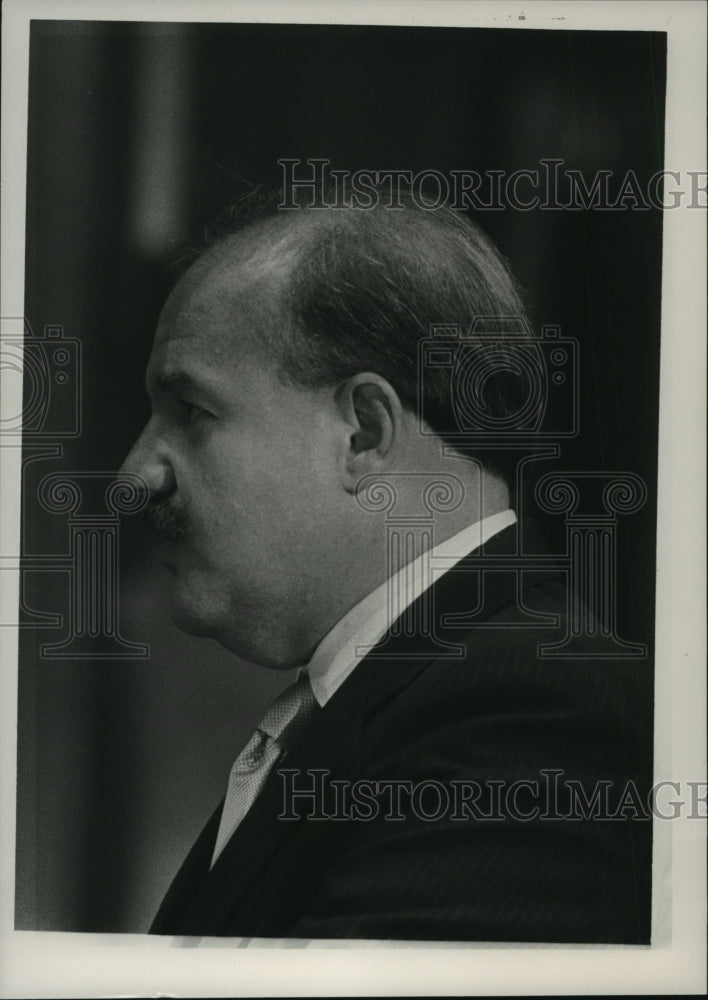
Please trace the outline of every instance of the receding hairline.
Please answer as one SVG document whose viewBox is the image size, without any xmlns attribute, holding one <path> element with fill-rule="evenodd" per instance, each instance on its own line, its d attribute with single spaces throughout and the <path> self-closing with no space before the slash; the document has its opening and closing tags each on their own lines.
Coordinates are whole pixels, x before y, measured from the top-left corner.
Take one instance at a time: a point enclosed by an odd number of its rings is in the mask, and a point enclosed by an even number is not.
<svg viewBox="0 0 708 1000">
<path fill-rule="evenodd" d="M 235 265 L 243 273 L 253 272 L 258 275 L 265 274 L 282 273 L 287 265 L 296 263 L 311 245 L 316 232 L 322 229 L 323 219 L 313 219 L 308 212 L 303 211 L 296 213 L 283 213 L 252 222 L 233 232 L 222 235 L 206 248 L 198 258 L 193 267 L 201 265 L 209 266 L 222 274 Z"/>
<path fill-rule="evenodd" d="M 431 264 L 445 264 L 449 253 L 459 249 L 461 237 L 468 246 L 492 251 L 491 257 L 501 259 L 497 249 L 473 219 L 447 206 L 427 211 L 408 205 L 401 209 L 389 209 L 380 205 L 372 209 L 340 208 L 277 210 L 263 218 L 250 221 L 234 231 L 222 233 L 203 249 L 187 273 L 197 269 L 202 275 L 206 267 L 212 275 L 224 277 L 236 292 L 268 278 L 274 282 L 273 291 L 285 292 L 290 278 L 300 265 L 308 266 L 308 255 L 320 247 L 329 239 L 350 238 L 361 247 L 363 241 L 368 259 L 377 258 L 380 263 L 400 257 L 415 256 L 414 246 L 422 239 Z M 382 257 L 376 252 L 383 249 Z"/>
<path fill-rule="evenodd" d="M 474 220 L 449 207 L 427 211 L 409 205 L 396 210 L 378 206 L 372 210 L 335 208 L 280 210 L 214 235 L 181 279 L 187 283 L 183 303 L 213 316 L 220 340 L 229 331 L 236 310 L 247 313 L 247 327 L 257 330 L 253 346 L 265 351 L 276 364 L 292 362 L 294 342 L 311 326 L 307 303 L 316 303 L 317 282 L 329 282 L 330 303 L 333 295 L 350 300 L 353 285 L 360 284 L 368 296 L 372 287 L 387 292 L 401 279 L 412 287 L 411 324 L 415 329 L 416 272 L 426 285 L 440 280 L 457 312 L 445 320 L 467 323 L 474 317 L 465 315 L 467 276 L 486 275 L 483 282 L 504 286 L 504 293 L 514 312 L 521 303 L 507 294 L 517 295 L 513 279 L 496 247 Z"/>
<path fill-rule="evenodd" d="M 280 328 L 287 317 L 283 299 L 291 272 L 303 249 L 303 240 L 296 237 L 295 232 L 302 228 L 296 221 L 275 217 L 256 221 L 232 233 L 226 233 L 202 251 L 180 277 L 165 305 L 157 334 L 160 340 L 160 328 L 170 340 L 182 324 L 187 322 L 194 330 L 194 316 L 203 313 L 209 320 L 204 326 L 204 337 L 218 344 L 238 337 L 239 346 L 266 355 L 279 367 L 281 353 L 276 344 L 278 337 L 269 335 L 276 325 Z M 246 323 L 236 322 L 237 313 L 246 314 Z"/>
<path fill-rule="evenodd" d="M 396 242 L 396 237 L 405 237 L 413 234 L 429 236 L 433 234 L 450 237 L 464 235 L 473 240 L 490 245 L 491 241 L 473 219 L 447 205 L 426 211 L 408 204 L 398 210 L 378 205 L 372 209 L 340 208 L 330 206 L 320 209 L 309 207 L 287 210 L 276 210 L 262 218 L 249 221 L 236 230 L 219 234 L 198 255 L 195 264 L 211 263 L 219 267 L 230 264 L 242 265 L 248 269 L 269 271 L 281 268 L 284 263 L 298 264 L 310 249 L 317 245 L 320 238 L 338 234 L 355 236 L 378 235 L 390 244 Z"/>
<path fill-rule="evenodd" d="M 340 220 L 334 215 L 326 219 L 303 210 L 278 214 L 248 223 L 232 233 L 225 233 L 204 249 L 184 273 L 173 290 L 179 296 L 174 305 L 176 314 L 191 307 L 207 305 L 213 311 L 221 307 L 225 312 L 248 301 L 251 309 L 257 309 L 263 322 L 277 317 L 281 322 L 288 319 L 286 296 L 292 274 L 323 232 L 334 230 Z"/>
<path fill-rule="evenodd" d="M 211 298 L 215 291 L 214 285 L 220 284 L 219 292 L 230 291 L 237 294 L 266 279 L 284 277 L 287 265 L 292 262 L 297 248 L 292 240 L 283 232 L 275 239 L 281 226 L 272 225 L 270 219 L 247 226 L 233 233 L 226 234 L 199 252 L 179 278 L 172 290 L 171 296 L 178 299 L 180 308 Z"/>
</svg>

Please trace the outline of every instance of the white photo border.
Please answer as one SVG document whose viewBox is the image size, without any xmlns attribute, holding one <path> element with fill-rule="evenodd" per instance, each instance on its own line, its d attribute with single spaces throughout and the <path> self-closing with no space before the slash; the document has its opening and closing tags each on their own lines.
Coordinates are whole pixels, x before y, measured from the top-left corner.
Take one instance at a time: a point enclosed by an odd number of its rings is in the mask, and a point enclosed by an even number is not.
<svg viewBox="0 0 708 1000">
<path fill-rule="evenodd" d="M 14 931 L 14 877 L 17 673 L 17 629 L 0 628 L 1 676 L 2 795 L 0 814 L 0 997 L 310 995 L 430 995 L 705 994 L 706 823 L 683 818 L 655 825 L 652 946 L 370 943 L 213 939 L 177 939 L 132 935 Z M 23 316 L 28 73 L 30 20 L 230 21 L 459 26 L 565 30 L 600 29 L 667 32 L 666 170 L 706 171 L 706 5 L 690 0 L 532 2 L 420 0 L 262 0 L 127 0 L 5 0 L 3 7 L 2 128 L 2 316 Z M 655 781 L 705 778 L 705 449 L 706 213 L 682 206 L 664 214 L 659 449 L 656 636 Z M 19 553 L 20 448 L 0 448 L 1 552 Z M 18 578 L 4 572 L 0 603 L 13 616 L 18 605 Z M 21 411 L 16 382 L 4 382 L 1 408 L 7 413 Z"/>
</svg>

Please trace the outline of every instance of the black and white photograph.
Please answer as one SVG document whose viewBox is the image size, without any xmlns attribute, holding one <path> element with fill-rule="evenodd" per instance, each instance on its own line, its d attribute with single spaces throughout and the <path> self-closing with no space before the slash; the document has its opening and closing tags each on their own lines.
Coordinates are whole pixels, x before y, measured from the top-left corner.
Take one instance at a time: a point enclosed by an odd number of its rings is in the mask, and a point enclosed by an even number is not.
<svg viewBox="0 0 708 1000">
<path fill-rule="evenodd" d="M 2 770 L 0 996 L 704 993 L 707 779 L 705 772 L 705 464 L 706 6 L 696 3 L 338 3 L 10 3 L 3 9 L 1 542 Z"/>
</svg>

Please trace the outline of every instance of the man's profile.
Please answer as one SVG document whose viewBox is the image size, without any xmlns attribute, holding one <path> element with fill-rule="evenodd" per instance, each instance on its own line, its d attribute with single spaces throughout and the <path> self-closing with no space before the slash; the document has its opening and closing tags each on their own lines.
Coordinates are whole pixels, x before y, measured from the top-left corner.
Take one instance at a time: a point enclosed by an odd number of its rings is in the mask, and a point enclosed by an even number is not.
<svg viewBox="0 0 708 1000">
<path fill-rule="evenodd" d="M 479 377 L 486 414 L 502 426 L 526 391 L 515 351 L 526 320 L 519 292 L 502 258 L 474 222 L 449 209 L 426 212 L 405 199 L 403 209 L 276 211 L 216 239 L 180 279 L 162 312 L 146 377 L 153 415 L 124 465 L 149 484 L 148 522 L 163 536 L 175 624 L 187 632 L 214 638 L 242 658 L 273 669 L 301 668 L 297 680 L 274 705 L 224 778 L 225 803 L 218 806 L 177 875 L 152 925 L 155 933 L 245 936 L 642 943 L 649 940 L 650 825 L 644 817 L 593 809 L 601 792 L 616 802 L 628 785 L 640 792 L 650 783 L 651 755 L 647 682 L 641 665 L 618 660 L 543 658 L 538 647 L 563 635 L 568 582 L 549 560 L 526 571 L 503 572 L 504 561 L 518 555 L 521 530 L 537 552 L 532 525 L 520 526 L 512 503 L 514 472 L 504 448 L 458 448 L 456 384 L 444 362 L 421 372 L 419 346 L 437 324 L 469 330 L 481 316 L 504 361 Z M 480 571 L 480 557 L 498 561 L 488 573 Z"/>
</svg>

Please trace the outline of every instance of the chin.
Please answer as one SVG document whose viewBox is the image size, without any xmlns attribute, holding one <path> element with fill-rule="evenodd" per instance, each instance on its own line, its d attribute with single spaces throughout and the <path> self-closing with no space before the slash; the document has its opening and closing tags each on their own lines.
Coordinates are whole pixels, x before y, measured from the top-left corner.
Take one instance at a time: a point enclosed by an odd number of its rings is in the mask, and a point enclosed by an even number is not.
<svg viewBox="0 0 708 1000">
<path fill-rule="evenodd" d="M 193 610 L 178 606 L 173 605 L 171 618 L 174 625 L 181 631 L 187 634 L 202 637 L 210 637 L 214 635 L 215 631 L 214 625 Z"/>
<path fill-rule="evenodd" d="M 219 630 L 219 621 L 215 613 L 215 602 L 209 599 L 207 595 L 184 591 L 175 579 L 173 586 L 171 605 L 171 617 L 174 625 L 181 631 L 191 635 L 203 637 L 213 637 Z"/>
<path fill-rule="evenodd" d="M 189 579 L 184 575 L 176 574 L 172 583 L 171 606 L 171 617 L 174 625 L 181 631 L 190 635 L 212 639 L 243 660 L 272 669 L 289 669 L 301 663 L 303 658 L 298 656 L 274 631 L 275 618 L 271 615 L 267 616 L 268 627 L 258 624 L 259 616 L 245 603 L 239 606 L 225 599 L 222 591 L 214 587 L 203 586 L 204 580 L 200 575 L 192 575 Z M 239 624 L 251 626 L 246 633 L 237 628 Z"/>
<path fill-rule="evenodd" d="M 182 588 L 175 582 L 171 603 L 171 619 L 176 628 L 185 633 L 197 637 L 213 639 L 243 659 L 259 662 L 255 657 L 251 644 L 240 636 L 234 636 L 233 631 L 234 613 L 219 613 L 219 601 L 206 594 Z"/>
</svg>

